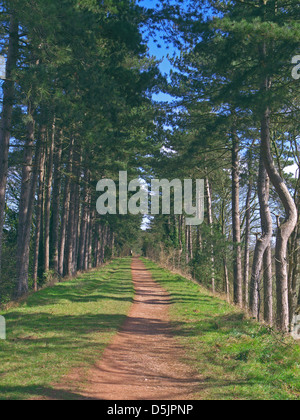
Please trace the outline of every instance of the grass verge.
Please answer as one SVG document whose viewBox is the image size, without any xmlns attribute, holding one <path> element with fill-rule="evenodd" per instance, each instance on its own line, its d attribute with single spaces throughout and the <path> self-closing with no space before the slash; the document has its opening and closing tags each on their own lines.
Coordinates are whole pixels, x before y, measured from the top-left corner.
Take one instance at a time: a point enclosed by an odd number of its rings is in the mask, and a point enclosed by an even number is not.
<svg viewBox="0 0 300 420">
<path fill-rule="evenodd" d="M 131 272 L 131 258 L 114 261 L 102 269 L 84 274 L 75 279 L 44 290 L 29 297 L 27 301 L 17 307 L 1 313 L 5 318 L 7 323 L 7 341 L 0 340 L 0 400 L 37 398 L 42 397 L 52 397 L 54 392 L 51 384 L 56 383 L 73 368 L 87 368 L 100 358 L 105 348 L 119 329 L 126 318 L 132 303 L 134 294 Z M 61 397 L 65 399 L 76 399 L 77 395 L 66 392 Z"/>
<path fill-rule="evenodd" d="M 300 400 L 300 347 L 298 343 L 275 332 L 266 327 L 246 318 L 240 310 L 219 299 L 212 296 L 198 285 L 178 275 L 172 273 L 159 267 L 151 261 L 144 260 L 147 267 L 152 273 L 154 279 L 170 293 L 172 301 L 171 314 L 175 332 L 191 356 L 192 363 L 203 376 L 203 380 L 199 385 L 199 392 L 195 399 L 214 400 Z"/>
</svg>

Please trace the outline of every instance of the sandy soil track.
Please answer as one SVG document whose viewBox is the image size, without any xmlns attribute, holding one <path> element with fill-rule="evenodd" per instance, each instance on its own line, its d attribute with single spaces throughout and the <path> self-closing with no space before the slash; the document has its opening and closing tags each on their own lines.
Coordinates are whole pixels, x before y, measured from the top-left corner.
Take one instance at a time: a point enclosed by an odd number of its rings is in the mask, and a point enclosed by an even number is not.
<svg viewBox="0 0 300 420">
<path fill-rule="evenodd" d="M 119 400 L 162 400 L 169 399 L 173 400 L 192 399 L 200 380 L 192 369 L 182 361 L 184 351 L 172 334 L 168 308 L 170 304 L 169 296 L 152 278 L 150 273 L 139 259 L 135 258 L 132 264 L 132 273 L 136 293 L 134 302 L 129 315 L 122 329 L 117 335 L 109 347 L 105 350 L 102 360 L 88 373 L 88 385 L 83 393 L 83 397 L 90 399 Z"/>
</svg>

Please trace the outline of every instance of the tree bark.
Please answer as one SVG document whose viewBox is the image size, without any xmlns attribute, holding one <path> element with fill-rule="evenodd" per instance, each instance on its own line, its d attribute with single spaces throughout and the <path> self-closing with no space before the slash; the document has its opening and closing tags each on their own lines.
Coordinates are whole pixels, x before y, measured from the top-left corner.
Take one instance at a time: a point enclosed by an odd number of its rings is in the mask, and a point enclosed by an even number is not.
<svg viewBox="0 0 300 420">
<path fill-rule="evenodd" d="M 20 209 L 21 215 L 21 222 L 19 226 L 19 233 L 17 255 L 17 275 L 18 283 L 17 296 L 20 297 L 28 292 L 28 281 L 30 242 L 30 238 L 32 223 L 33 210 L 35 202 L 35 196 L 37 184 L 38 173 L 40 157 L 41 141 L 39 138 L 36 145 L 35 162 L 34 167 L 30 182 L 30 186 L 29 190 L 24 184 L 23 188 L 26 193 L 23 197 L 23 201 L 27 208 Z M 35 124 L 33 120 L 28 123 L 28 146 L 32 144 L 34 140 L 34 130 Z M 24 174 L 26 174 L 25 178 L 27 181 L 28 170 L 29 168 L 24 167 Z M 25 156 L 31 155 L 29 151 L 25 152 Z"/>
<path fill-rule="evenodd" d="M 205 185 L 207 201 L 207 209 L 208 225 L 210 226 L 211 238 L 213 235 L 213 222 L 212 201 L 212 197 L 210 183 L 208 178 L 206 176 L 205 181 Z M 211 282 L 212 292 L 215 293 L 215 266 L 214 247 L 212 242 L 211 245 Z"/>
<path fill-rule="evenodd" d="M 298 218 L 297 225 L 292 235 L 290 240 L 289 255 L 289 309 L 290 315 L 289 320 L 291 325 L 294 316 L 298 305 L 299 305 L 297 297 L 297 288 L 299 271 L 298 266 L 299 268 L 299 237 L 300 229 L 299 231 L 300 223 L 300 215 L 298 211 Z M 300 207 L 300 169 L 299 167 L 298 180 L 295 190 L 294 200 L 298 210 Z M 300 300 L 300 293 L 299 298 Z"/>
<path fill-rule="evenodd" d="M 59 140 L 56 148 L 54 160 L 54 176 L 52 196 L 52 221 L 51 226 L 52 226 L 51 249 L 51 263 L 50 267 L 56 272 L 58 273 L 59 269 L 59 239 L 60 207 L 61 183 L 62 177 L 61 173 L 62 165 L 61 167 L 62 149 L 62 130 L 59 136 Z"/>
<path fill-rule="evenodd" d="M 264 254 L 264 320 L 268 325 L 273 326 L 273 281 L 272 258 L 272 250 L 270 242 Z"/>
<path fill-rule="evenodd" d="M 262 152 L 264 163 L 271 181 L 284 207 L 286 215 L 285 220 L 281 226 L 278 226 L 276 249 L 275 255 L 276 267 L 277 299 L 277 324 L 279 329 L 284 333 L 288 333 L 289 329 L 289 310 L 288 287 L 288 259 L 287 250 L 288 242 L 297 224 L 298 216 L 296 205 L 284 181 L 279 174 L 275 166 L 271 150 L 270 127 L 270 109 L 267 107 L 262 117 L 261 127 L 262 141 Z M 270 82 L 267 79 L 266 89 Z"/>
<path fill-rule="evenodd" d="M 41 155 L 39 169 L 39 183 L 37 195 L 36 219 L 36 226 L 35 241 L 34 256 L 33 271 L 34 291 L 38 291 L 38 278 L 39 258 L 40 244 L 42 225 L 42 217 L 43 211 L 42 213 L 43 199 L 44 182 L 45 152 L 44 147 L 45 146 L 41 145 L 42 150 Z"/>
<path fill-rule="evenodd" d="M 15 89 L 15 85 L 13 73 L 16 67 L 18 54 L 19 35 L 18 34 L 18 22 L 13 13 L 10 18 L 9 37 L 9 44 L 7 56 L 6 71 L 6 80 L 3 85 L 3 101 L 1 121 L 0 132 L 0 148 L 1 152 L 0 163 L 0 280 L 1 278 L 2 254 L 4 221 L 5 217 L 5 204 L 6 190 L 8 171 L 8 159 L 9 151 L 10 135 L 12 120 L 13 105 Z"/>
<path fill-rule="evenodd" d="M 89 234 L 89 239 L 88 258 L 88 269 L 92 269 L 92 250 L 93 238 L 94 226 L 95 214 L 95 210 L 91 211 L 90 221 Z M 111 239 L 112 254 L 113 256 L 114 242 L 114 238 L 112 234 Z"/>
<path fill-rule="evenodd" d="M 64 273 L 65 253 L 66 237 L 68 222 L 69 209 L 70 205 L 70 179 L 72 171 L 73 165 L 73 156 L 74 142 L 73 137 L 70 142 L 69 148 L 67 168 L 67 173 L 65 177 L 64 199 L 63 204 L 64 202 L 61 223 L 60 239 L 59 260 L 59 274 L 63 277 Z"/>
<path fill-rule="evenodd" d="M 24 155 L 22 173 L 21 194 L 20 194 L 18 227 L 17 244 L 17 278 L 18 286 L 17 295 L 20 296 L 23 294 L 28 292 L 28 281 L 27 283 L 28 276 L 27 267 L 24 265 L 27 258 L 27 248 L 30 245 L 26 243 L 26 237 L 30 213 L 30 209 L 32 205 L 31 201 L 35 198 L 31 196 L 32 182 L 33 154 L 34 148 L 34 144 L 35 122 L 33 118 L 33 112 L 31 104 L 28 105 L 28 115 L 29 121 L 27 125 L 27 133 L 24 150 Z M 44 126 L 41 130 L 41 137 L 43 136 L 44 130 Z"/>
<path fill-rule="evenodd" d="M 224 288 L 228 303 L 230 303 L 230 291 L 229 276 L 228 271 L 227 258 L 225 255 L 223 258 L 224 276 Z"/>
<path fill-rule="evenodd" d="M 257 241 L 254 253 L 250 291 L 250 309 L 254 318 L 259 319 L 261 291 L 261 277 L 265 252 L 270 245 L 273 231 L 273 224 L 269 206 L 269 179 L 264 164 L 262 153 L 262 146 L 261 148 L 261 153 L 258 180 L 258 194 L 260 206 L 260 210 L 262 233 L 261 237 L 257 239 Z"/>
<path fill-rule="evenodd" d="M 54 119 L 52 129 L 50 145 L 48 155 L 48 166 L 46 187 L 45 202 L 45 235 L 44 258 L 44 267 L 46 274 L 50 268 L 50 228 L 51 206 L 51 191 L 53 179 L 53 162 L 54 154 L 55 132 L 55 117 Z"/>
<path fill-rule="evenodd" d="M 232 204 L 233 226 L 233 233 L 234 255 L 234 303 L 242 308 L 243 304 L 242 271 L 242 262 L 241 239 L 241 232 L 240 209 L 240 173 L 239 150 L 239 140 L 237 136 L 236 132 L 233 132 L 232 141 Z"/>
<path fill-rule="evenodd" d="M 76 195 L 78 192 L 78 176 L 79 158 L 79 154 L 77 150 L 74 153 L 73 167 L 72 174 L 70 196 L 70 200 L 68 220 L 67 234 L 66 253 L 66 267 L 65 274 L 70 277 L 74 276 L 75 272 L 74 261 L 75 250 L 76 244 L 76 230 L 79 226 L 75 226 L 76 202 Z"/>
<path fill-rule="evenodd" d="M 85 255 L 87 239 L 88 216 L 90 193 L 89 182 L 90 184 L 90 173 L 88 169 L 85 170 L 84 180 L 83 199 L 82 213 L 81 222 L 80 236 L 79 249 L 79 269 L 84 271 L 85 265 Z"/>
<path fill-rule="evenodd" d="M 250 262 L 250 248 L 251 226 L 251 199 L 252 195 L 253 185 L 252 177 L 250 173 L 250 167 L 249 170 L 249 174 L 250 176 L 248 188 L 246 202 L 246 216 L 245 239 L 244 262 L 244 305 L 247 310 L 249 307 L 249 284 Z"/>
</svg>

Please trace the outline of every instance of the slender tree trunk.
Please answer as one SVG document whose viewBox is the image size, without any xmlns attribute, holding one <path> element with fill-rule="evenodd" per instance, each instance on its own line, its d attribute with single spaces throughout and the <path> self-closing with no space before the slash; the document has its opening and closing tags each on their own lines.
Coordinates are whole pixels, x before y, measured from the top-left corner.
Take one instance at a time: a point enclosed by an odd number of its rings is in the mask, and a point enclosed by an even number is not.
<svg viewBox="0 0 300 420">
<path fill-rule="evenodd" d="M 102 264 L 103 264 L 101 249 L 102 249 L 101 243 L 102 241 L 102 227 L 99 223 L 98 230 L 98 235 L 97 233 L 98 239 L 98 250 L 97 267 L 98 267 Z"/>
<path fill-rule="evenodd" d="M 271 150 L 270 127 L 270 111 L 267 107 L 262 117 L 261 129 L 262 137 L 262 152 L 264 163 L 271 181 L 284 207 L 286 214 L 286 218 L 282 225 L 278 227 L 276 249 L 275 255 L 276 267 L 277 299 L 277 324 L 281 332 L 288 333 L 289 329 L 289 310 L 288 287 L 288 259 L 287 250 L 288 242 L 297 224 L 298 216 L 296 205 L 284 181 L 280 176 L 275 166 Z M 266 82 L 266 90 L 269 85 L 269 79 Z"/>
<path fill-rule="evenodd" d="M 42 216 L 43 194 L 44 185 L 45 163 L 45 154 L 44 145 L 41 145 L 42 150 L 41 155 L 39 171 L 39 183 L 37 196 L 36 219 L 36 226 L 35 241 L 34 256 L 33 271 L 34 291 L 38 291 L 38 279 L 39 257 L 40 244 L 42 225 Z"/>
<path fill-rule="evenodd" d="M 264 320 L 268 325 L 273 326 L 273 281 L 272 258 L 272 249 L 270 243 L 264 254 Z"/>
<path fill-rule="evenodd" d="M 183 215 L 179 215 L 178 228 L 179 246 L 178 264 L 178 267 L 181 267 L 182 258 L 183 250 Z"/>
<path fill-rule="evenodd" d="M 22 242 L 18 243 L 17 258 L 17 273 L 18 283 L 17 296 L 19 297 L 28 292 L 28 282 L 30 250 L 30 238 L 31 232 L 33 211 L 35 202 L 35 196 L 37 184 L 38 173 L 40 158 L 41 141 L 38 139 L 36 147 L 35 159 L 35 163 L 28 192 L 28 196 L 26 202 L 26 217 L 23 224 L 20 225 L 19 234 L 22 234 Z M 28 136 L 30 140 L 29 143 L 34 139 L 34 128 L 35 124 L 32 120 L 28 125 Z M 21 212 L 23 214 L 23 208 Z"/>
<path fill-rule="evenodd" d="M 89 239 L 88 258 L 88 269 L 91 269 L 92 267 L 92 251 L 93 235 L 94 227 L 95 211 L 91 211 L 90 221 L 89 234 Z M 113 256 L 114 239 L 112 234 L 111 238 L 112 256 Z"/>
<path fill-rule="evenodd" d="M 104 226 L 102 228 L 102 243 L 101 247 L 102 263 L 106 262 L 105 261 L 105 256 L 106 240 L 106 232 L 107 228 L 108 227 Z"/>
<path fill-rule="evenodd" d="M 250 174 L 250 177 L 247 195 L 246 204 L 246 218 L 245 237 L 245 241 L 244 264 L 244 304 L 246 309 L 250 308 L 249 307 L 249 284 L 250 262 L 250 248 L 251 226 L 251 201 L 253 186 L 252 180 Z"/>
<path fill-rule="evenodd" d="M 89 244 L 90 238 L 91 220 L 91 209 L 90 211 L 91 203 L 91 197 L 89 197 L 88 211 L 87 220 L 86 240 L 85 254 L 84 269 L 86 272 L 89 268 L 89 256 L 90 242 Z M 105 248 L 104 249 L 105 251 Z"/>
<path fill-rule="evenodd" d="M 62 130 L 59 136 L 59 141 L 56 149 L 54 161 L 54 178 L 52 196 L 52 221 L 51 226 L 52 226 L 51 249 L 51 267 L 55 272 L 59 272 L 59 241 L 60 205 L 61 183 L 62 177 L 61 173 L 62 143 Z"/>
<path fill-rule="evenodd" d="M 230 290 L 229 277 L 228 270 L 227 259 L 226 254 L 223 258 L 224 274 L 224 283 L 225 287 L 224 287 L 226 296 L 227 298 L 227 300 L 230 304 Z"/>
<path fill-rule="evenodd" d="M 79 221 L 81 216 L 80 211 L 80 189 L 79 182 L 76 189 L 76 191 L 75 210 L 74 223 L 75 230 L 74 235 L 74 243 L 75 241 L 74 248 L 73 261 L 74 271 L 74 275 L 77 273 L 78 269 L 78 259 L 79 245 L 80 229 L 80 225 Z"/>
<path fill-rule="evenodd" d="M 70 202 L 68 220 L 67 236 L 66 249 L 66 266 L 65 275 L 71 277 L 73 276 L 73 260 L 74 234 L 75 228 L 74 224 L 75 206 L 75 186 L 74 182 L 72 182 L 71 187 Z"/>
<path fill-rule="evenodd" d="M 65 178 L 64 199 L 63 204 L 64 202 L 61 223 L 60 241 L 59 258 L 59 274 L 63 277 L 64 273 L 65 253 L 66 237 L 68 222 L 68 218 L 70 203 L 70 178 L 72 173 L 73 163 L 73 155 L 74 141 L 72 137 L 69 147 L 68 160 L 67 169 L 67 173 Z"/>
<path fill-rule="evenodd" d="M 67 235 L 66 252 L 66 269 L 65 274 L 70 277 L 75 274 L 74 269 L 74 252 L 76 245 L 76 229 L 78 229 L 78 226 L 75 226 L 76 200 L 76 195 L 78 191 L 77 185 L 78 179 L 79 154 L 79 153 L 75 150 L 74 157 L 72 176 L 71 189 L 69 210 L 68 221 Z"/>
<path fill-rule="evenodd" d="M 232 141 L 233 139 L 232 150 L 232 202 L 233 224 L 233 233 L 234 255 L 234 303 L 241 307 L 243 306 L 242 269 L 241 233 L 240 208 L 240 173 L 239 150 L 239 140 L 236 133 L 233 131 Z"/>
<path fill-rule="evenodd" d="M 76 176 L 75 197 L 74 223 L 74 238 L 73 261 L 73 275 L 77 275 L 76 274 L 78 270 L 78 259 L 79 247 L 80 227 L 80 223 L 79 221 L 82 216 L 80 210 L 81 187 L 80 183 L 81 179 L 81 164 L 82 162 L 81 157 L 81 153 L 80 153 L 78 165 L 76 172 Z"/>
<path fill-rule="evenodd" d="M 53 179 L 53 162 L 54 154 L 55 132 L 55 117 L 54 119 L 52 127 L 51 139 L 48 156 L 48 169 L 46 186 L 45 203 L 45 235 L 44 258 L 44 267 L 46 274 L 50 268 L 50 228 L 51 206 L 51 191 Z"/>
<path fill-rule="evenodd" d="M 30 216 L 29 212 L 31 205 L 30 199 L 34 201 L 34 197 L 31 196 L 33 158 L 34 144 L 35 122 L 33 118 L 33 112 L 30 104 L 28 107 L 28 117 L 30 120 L 27 125 L 27 134 L 24 152 L 24 156 L 22 172 L 22 180 L 19 207 L 18 233 L 17 240 L 17 268 L 18 296 L 20 296 L 28 291 L 28 286 L 27 281 L 28 275 L 27 268 L 24 264 L 27 256 L 27 246 L 30 246 L 25 242 L 29 216 Z M 43 136 L 44 128 L 41 128 L 41 137 Z"/>
<path fill-rule="evenodd" d="M 0 131 L 0 148 L 1 152 L 0 161 L 0 282 L 1 280 L 2 252 L 3 240 L 3 233 L 5 214 L 5 202 L 8 168 L 8 161 L 11 125 L 12 123 L 12 118 L 13 104 L 15 89 L 15 85 L 13 73 L 16 67 L 18 54 L 18 45 L 19 41 L 18 30 L 18 22 L 13 14 L 10 19 L 9 38 L 9 44 L 7 56 L 6 71 L 6 80 L 3 86 L 3 100 L 1 120 Z"/>
<path fill-rule="evenodd" d="M 88 212 L 90 197 L 90 190 L 89 186 L 90 182 L 90 173 L 88 169 L 86 169 L 85 172 L 84 180 L 85 182 L 83 192 L 83 204 L 81 222 L 80 236 L 79 249 L 79 268 L 80 270 L 84 270 L 85 264 L 85 255 L 87 238 L 88 216 Z"/>
<path fill-rule="evenodd" d="M 193 260 L 194 256 L 193 239 L 193 231 L 192 226 L 189 226 L 189 242 L 190 246 L 189 244 L 190 256 L 191 260 Z"/>
<path fill-rule="evenodd" d="M 205 185 L 207 201 L 207 209 L 208 225 L 210 226 L 211 236 L 213 236 L 213 222 L 212 201 L 212 197 L 210 183 L 208 178 L 206 176 L 205 181 Z M 212 242 L 211 247 L 211 282 L 212 292 L 215 293 L 215 263 L 214 250 L 214 246 Z"/>
</svg>

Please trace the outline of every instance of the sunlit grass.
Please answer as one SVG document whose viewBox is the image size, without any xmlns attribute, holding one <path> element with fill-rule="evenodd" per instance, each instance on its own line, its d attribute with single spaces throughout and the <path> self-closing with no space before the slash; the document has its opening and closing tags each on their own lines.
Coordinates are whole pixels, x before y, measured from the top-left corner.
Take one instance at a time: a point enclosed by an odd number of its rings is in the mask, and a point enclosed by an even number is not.
<svg viewBox="0 0 300 420">
<path fill-rule="evenodd" d="M 115 261 L 111 264 L 99 270 L 84 274 L 74 280 L 59 284 L 29 297 L 27 302 L 18 307 L 1 313 L 7 320 L 7 341 L 0 341 L 0 399 L 24 399 L 51 395 L 53 389 L 51 385 L 58 381 L 74 367 L 79 368 L 86 368 L 100 358 L 104 350 L 124 321 L 132 303 L 134 293 L 130 268 L 132 259 L 123 259 Z M 66 393 L 65 398 L 72 398 L 71 394 Z"/>
<path fill-rule="evenodd" d="M 202 288 L 190 281 L 160 268 L 152 262 L 145 260 L 146 266 L 151 270 L 154 279 L 158 281 L 171 295 L 172 300 L 171 313 L 175 332 L 191 356 L 192 362 L 202 375 L 204 380 L 199 384 L 199 392 L 196 397 L 200 399 L 249 400 L 300 400 L 300 347 L 291 338 L 285 338 L 266 327 L 246 318 L 240 310 L 219 299 L 212 296 Z"/>
</svg>

